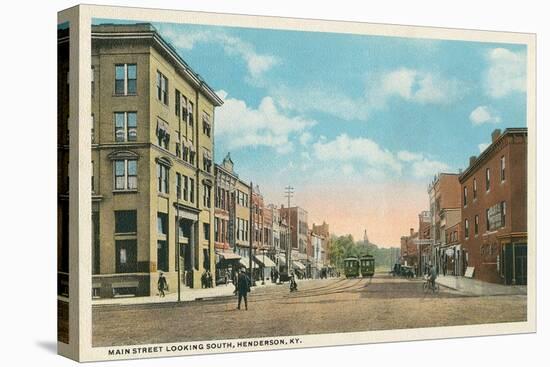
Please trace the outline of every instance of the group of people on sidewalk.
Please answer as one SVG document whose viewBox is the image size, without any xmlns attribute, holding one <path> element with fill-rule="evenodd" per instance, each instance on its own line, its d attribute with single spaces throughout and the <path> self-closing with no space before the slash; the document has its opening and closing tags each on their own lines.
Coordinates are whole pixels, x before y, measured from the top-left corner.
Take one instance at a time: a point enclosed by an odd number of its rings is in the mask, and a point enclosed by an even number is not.
<svg viewBox="0 0 550 367">
<path fill-rule="evenodd" d="M 214 284 L 213 283 L 214 281 L 211 273 L 210 270 L 206 270 L 202 273 L 201 278 L 201 288 L 213 288 Z"/>
<path fill-rule="evenodd" d="M 234 294 L 238 296 L 238 300 L 237 309 L 240 309 L 243 298 L 244 300 L 245 310 L 248 310 L 248 293 L 250 293 L 252 284 L 250 277 L 246 274 L 245 269 L 241 269 L 234 278 L 233 282 L 235 287 Z M 165 290 L 168 290 L 168 284 L 166 278 L 162 272 L 159 275 L 159 279 L 157 285 L 160 297 L 165 297 Z M 212 288 L 212 276 L 208 270 L 203 273 L 201 277 L 202 288 Z M 294 274 L 291 274 L 290 279 L 290 293 L 298 290 Z"/>
</svg>

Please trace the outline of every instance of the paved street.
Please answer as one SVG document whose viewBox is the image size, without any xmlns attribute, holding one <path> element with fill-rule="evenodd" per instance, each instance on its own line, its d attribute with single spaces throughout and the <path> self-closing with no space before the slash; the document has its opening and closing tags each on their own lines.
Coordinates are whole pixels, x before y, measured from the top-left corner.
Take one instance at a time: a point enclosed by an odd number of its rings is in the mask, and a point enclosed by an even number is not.
<svg viewBox="0 0 550 367">
<path fill-rule="evenodd" d="M 249 310 L 236 310 L 236 297 L 225 296 L 178 304 L 170 303 L 115 305 L 95 305 L 93 311 L 93 343 L 95 347 L 136 344 L 176 342 L 199 340 L 241 338 L 376 330 L 521 321 L 526 320 L 526 297 L 523 293 L 491 296 L 479 296 L 442 287 L 438 294 L 424 294 L 421 280 L 408 280 L 379 274 L 372 279 L 336 279 L 300 281 L 298 293 L 289 293 L 287 285 L 275 286 L 253 289 L 249 301 Z"/>
</svg>

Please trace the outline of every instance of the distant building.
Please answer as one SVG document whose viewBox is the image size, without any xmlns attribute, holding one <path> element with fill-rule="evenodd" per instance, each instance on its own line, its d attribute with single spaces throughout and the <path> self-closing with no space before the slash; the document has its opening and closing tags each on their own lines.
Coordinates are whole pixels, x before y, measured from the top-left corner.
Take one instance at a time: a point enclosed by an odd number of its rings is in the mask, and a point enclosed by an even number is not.
<svg viewBox="0 0 550 367">
<path fill-rule="evenodd" d="M 527 250 L 528 246 L 527 235 L 527 128 L 509 128 L 502 133 L 498 129 L 493 132 L 491 145 L 484 150 L 479 157 L 471 157 L 469 166 L 459 177 L 463 193 L 461 206 L 462 228 L 461 241 L 466 252 L 466 265 L 474 269 L 474 278 L 494 283 L 509 284 L 527 284 Z"/>
<path fill-rule="evenodd" d="M 299 207 L 283 208 L 281 210 L 281 214 L 283 218 L 287 219 L 289 226 L 290 234 L 291 250 L 290 265 L 295 268 L 296 272 L 305 273 L 305 267 L 304 263 L 307 259 L 306 249 L 308 238 L 308 215 L 307 211 Z"/>
<path fill-rule="evenodd" d="M 400 251 L 403 265 L 412 266 L 418 270 L 419 260 L 419 250 L 417 242 L 418 238 L 418 232 L 414 232 L 414 228 L 410 228 L 409 235 L 401 237 L 401 246 Z"/>
<path fill-rule="evenodd" d="M 417 216 L 419 217 L 418 234 L 418 249 L 420 253 L 419 266 L 421 271 L 425 273 L 429 268 L 432 263 L 433 246 L 432 235 L 432 228 L 431 215 L 430 211 L 423 211 Z"/>
<path fill-rule="evenodd" d="M 218 276 L 222 276 L 227 270 L 231 273 L 237 270 L 240 265 L 241 254 L 248 250 L 249 246 L 249 222 L 250 218 L 249 199 L 249 195 L 250 189 L 249 185 L 242 181 L 234 170 L 234 164 L 229 153 L 228 153 L 223 160 L 222 164 L 216 164 L 215 169 L 216 187 L 215 202 L 214 237 L 216 253 L 216 269 Z"/>
<path fill-rule="evenodd" d="M 313 224 L 312 227 L 312 232 L 322 238 L 321 259 L 323 266 L 328 266 L 329 262 L 328 255 L 330 250 L 331 240 L 329 225 L 325 221 L 321 225 L 317 225 Z"/>
</svg>

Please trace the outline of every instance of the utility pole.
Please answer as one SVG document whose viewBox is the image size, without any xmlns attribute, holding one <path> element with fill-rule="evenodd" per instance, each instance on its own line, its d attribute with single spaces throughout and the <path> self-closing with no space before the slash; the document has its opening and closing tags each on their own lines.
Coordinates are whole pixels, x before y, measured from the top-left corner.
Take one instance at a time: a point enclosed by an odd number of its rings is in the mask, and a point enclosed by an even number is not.
<svg viewBox="0 0 550 367">
<path fill-rule="evenodd" d="M 249 266 L 250 280 L 252 284 L 254 284 L 253 275 L 252 264 L 253 242 L 253 234 L 255 234 L 255 231 L 253 219 L 253 210 L 254 206 L 253 201 L 253 183 L 251 180 L 250 185 L 250 195 L 249 199 L 250 211 L 250 231 L 249 252 Z"/>
<path fill-rule="evenodd" d="M 369 253 L 368 247 L 369 243 L 367 235 L 367 231 L 365 228 L 364 233 L 364 242 L 366 249 L 366 255 L 370 254 Z"/>
<path fill-rule="evenodd" d="M 290 213 L 290 201 L 291 199 L 294 195 L 294 188 L 289 185 L 285 187 L 285 196 L 287 199 L 287 229 L 288 233 L 287 252 L 287 257 L 286 255 L 287 263 L 287 272 L 290 273 L 291 265 L 292 241 L 290 228 L 291 230 Z"/>
</svg>

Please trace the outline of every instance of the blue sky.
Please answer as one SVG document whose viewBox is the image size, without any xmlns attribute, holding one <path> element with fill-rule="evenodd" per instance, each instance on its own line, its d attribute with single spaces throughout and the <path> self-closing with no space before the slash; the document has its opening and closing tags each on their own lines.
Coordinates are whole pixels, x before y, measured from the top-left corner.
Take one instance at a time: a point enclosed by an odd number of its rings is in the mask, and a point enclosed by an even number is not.
<svg viewBox="0 0 550 367">
<path fill-rule="evenodd" d="M 455 172 L 466 166 L 469 156 L 478 154 L 489 141 L 493 129 L 526 126 L 526 47 L 522 45 L 418 39 L 326 33 L 155 23 L 160 33 L 226 102 L 215 114 L 216 159 L 218 163 L 229 150 L 240 176 L 259 184 L 270 202 L 281 204 L 283 187 L 289 183 L 296 188 L 296 204 L 313 207 L 309 215 L 312 220 L 342 223 L 341 218 L 330 218 L 336 214 L 350 217 L 347 222 L 355 222 L 349 212 L 350 200 L 361 201 L 363 206 L 377 207 L 378 211 L 365 211 L 353 225 L 335 225 L 334 231 L 360 235 L 364 227 L 373 228 L 370 238 L 384 245 L 397 244 L 399 239 L 397 229 L 376 232 L 377 223 L 394 214 L 404 200 L 414 203 L 404 218 L 411 218 L 398 229 L 404 234 L 416 221 L 414 213 L 427 208 L 426 185 L 438 171 Z M 313 202 L 328 198 L 328 208 Z"/>
</svg>

